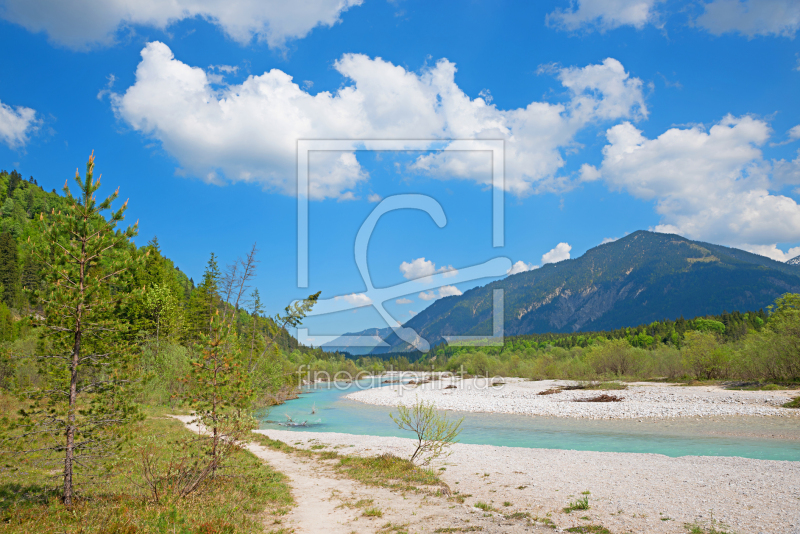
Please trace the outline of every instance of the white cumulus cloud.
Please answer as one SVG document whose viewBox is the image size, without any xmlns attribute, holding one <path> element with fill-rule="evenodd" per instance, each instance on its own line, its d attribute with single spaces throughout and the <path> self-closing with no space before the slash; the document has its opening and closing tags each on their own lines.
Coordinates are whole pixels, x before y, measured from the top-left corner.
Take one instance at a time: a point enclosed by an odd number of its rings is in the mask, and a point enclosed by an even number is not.
<svg viewBox="0 0 800 534">
<path fill-rule="evenodd" d="M 350 304 L 358 306 L 364 306 L 372 304 L 372 300 L 364 293 L 353 293 L 346 295 L 340 296 L 336 296 L 334 300 L 343 300 Z"/>
<path fill-rule="evenodd" d="M 244 45 L 254 40 L 268 43 L 269 47 L 282 47 L 287 40 L 304 37 L 316 26 L 332 26 L 340 21 L 341 14 L 351 7 L 360 5 L 363 0 L 305 0 L 301 2 L 274 0 L 138 0 L 82 0 L 78 3 L 61 0 L 3 0 L 0 15 L 3 19 L 20 25 L 33 32 L 45 32 L 53 42 L 75 49 L 84 50 L 91 47 L 114 45 L 118 31 L 132 31 L 132 27 L 138 25 L 164 30 L 178 21 L 195 18 L 202 18 L 218 26 L 232 39 Z"/>
<path fill-rule="evenodd" d="M 789 130 L 788 135 L 790 139 L 794 141 L 795 140 L 800 139 L 800 125 L 795 126 Z"/>
<path fill-rule="evenodd" d="M 427 283 L 431 281 L 430 277 L 435 274 L 442 273 L 444 277 L 454 277 L 459 271 L 451 266 L 444 266 L 437 269 L 435 263 L 422 257 L 415 259 L 410 262 L 402 262 L 399 268 L 405 279 L 418 281 L 422 283 Z"/>
<path fill-rule="evenodd" d="M 557 172 L 565 165 L 563 152 L 578 149 L 574 136 L 589 124 L 647 117 L 641 79 L 630 76 L 616 59 L 608 58 L 603 63 L 579 68 L 547 68 L 565 87 L 568 99 L 560 103 L 532 102 L 524 108 L 503 110 L 479 97 L 471 99 L 455 83 L 456 66 L 445 58 L 417 73 L 383 60 L 356 54 L 344 54 L 333 66 L 349 83 L 335 92 L 309 93 L 277 68 L 234 85 L 216 84 L 204 70 L 178 61 L 164 43 L 152 42 L 143 49 L 134 84 L 122 94 L 112 94 L 112 104 L 117 116 L 135 130 L 158 141 L 182 165 L 181 173 L 203 178 L 209 182 L 252 181 L 287 194 L 294 193 L 297 139 L 505 139 L 505 182 L 507 190 L 519 195 L 565 187 Z M 338 198 L 369 179 L 356 160 L 329 152 L 311 152 L 311 198 Z M 413 169 L 440 179 L 459 178 L 491 185 L 490 157 L 479 152 L 433 152 L 419 157 Z"/>
<path fill-rule="evenodd" d="M 520 260 L 515 263 L 512 266 L 507 272 L 506 275 L 511 275 L 519 273 L 524 272 L 538 268 L 538 266 L 531 264 L 529 264 L 521 260 Z"/>
<path fill-rule="evenodd" d="M 409 299 L 405 298 L 399 298 L 401 299 L 397 299 L 396 302 L 398 304 L 409 304 L 413 302 Z"/>
<path fill-rule="evenodd" d="M 789 248 L 787 252 L 784 252 L 775 245 L 753 245 L 746 247 L 746 250 L 760 255 L 765 256 L 777 261 L 785 262 L 795 257 L 800 256 L 800 247 Z"/>
<path fill-rule="evenodd" d="M 0 140 L 12 149 L 23 147 L 28 141 L 30 135 L 36 131 L 39 125 L 39 121 L 36 116 L 36 111 L 30 108 L 19 106 L 14 108 L 4 103 L 0 102 Z"/>
<path fill-rule="evenodd" d="M 552 263 L 556 263 L 570 258 L 571 247 L 568 243 L 562 242 L 555 247 L 543 255 L 541 260 L 542 264 Z"/>
<path fill-rule="evenodd" d="M 714 0 L 704 5 L 704 13 L 697 18 L 696 23 L 713 34 L 718 35 L 730 32 L 740 33 L 750 38 L 757 36 L 775 35 L 793 38 L 800 27 L 800 3 L 796 0 Z"/>
<path fill-rule="evenodd" d="M 662 0 L 579 0 L 570 2 L 570 7 L 565 9 L 560 8 L 547 15 L 547 25 L 570 31 L 593 28 L 603 31 L 625 26 L 631 26 L 640 29 L 647 25 L 658 21 L 658 14 L 654 7 Z"/>
<path fill-rule="evenodd" d="M 450 296 L 458 296 L 463 294 L 459 289 L 451 285 L 447 285 L 439 288 L 438 292 L 433 291 L 423 292 L 419 293 L 419 298 L 426 301 L 445 297 Z"/>
<path fill-rule="evenodd" d="M 635 197 L 656 202 L 656 209 L 662 218 L 655 230 L 744 248 L 800 241 L 800 206 L 791 198 L 769 192 L 800 179 L 800 160 L 765 162 L 760 148 L 768 139 L 772 131 L 766 122 L 749 116 L 735 117 L 729 115 L 706 131 L 701 125 L 688 128 L 671 128 L 655 139 L 648 139 L 630 123 L 624 123 L 613 127 L 606 132 L 609 143 L 603 150 L 604 157 L 600 170 L 602 177 L 612 189 L 625 190 Z"/>
</svg>

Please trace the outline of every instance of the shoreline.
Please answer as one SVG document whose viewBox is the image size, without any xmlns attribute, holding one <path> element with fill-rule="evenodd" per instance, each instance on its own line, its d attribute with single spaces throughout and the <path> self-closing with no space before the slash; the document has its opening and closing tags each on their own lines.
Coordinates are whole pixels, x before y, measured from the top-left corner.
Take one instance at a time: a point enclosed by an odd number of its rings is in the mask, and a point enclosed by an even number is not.
<svg viewBox="0 0 800 534">
<path fill-rule="evenodd" d="M 555 380 L 531 381 L 515 378 L 504 378 L 502 385 L 491 386 L 487 379 L 480 378 L 462 379 L 455 377 L 445 377 L 412 386 L 392 384 L 351 393 L 344 398 L 368 404 L 395 407 L 400 405 L 409 406 L 419 401 L 433 403 L 437 409 L 467 412 L 561 417 L 583 419 L 674 419 L 690 417 L 710 417 L 747 416 L 792 418 L 800 416 L 800 410 L 780 407 L 798 393 L 784 390 L 774 391 L 755 391 L 725 390 L 718 386 L 685 386 L 656 383 L 629 383 L 624 390 L 563 390 L 550 394 L 541 394 L 549 390 L 556 390 L 572 382 Z M 620 397 L 620 402 L 588 402 L 584 401 L 605 394 Z"/>
<path fill-rule="evenodd" d="M 623 531 L 663 533 L 686 533 L 685 524 L 709 522 L 711 515 L 738 533 L 787 533 L 800 526 L 800 462 L 715 456 L 692 456 L 672 457 L 649 453 L 602 452 L 479 445 L 456 443 L 450 456 L 433 464 L 434 469 L 444 468 L 440 474 L 452 489 L 467 497 L 464 505 L 479 516 L 484 512 L 473 507 L 476 502 L 490 503 L 499 513 L 527 512 L 540 517 L 548 514 L 561 529 L 588 523 L 580 517 L 590 517 L 593 523 L 602 524 L 614 532 Z M 344 454 L 374 456 L 386 453 L 409 458 L 415 441 L 408 438 L 369 436 L 337 433 L 309 433 L 269 429 L 256 431 L 299 448 L 337 451 Z M 565 514 L 562 508 L 589 491 L 591 509 Z"/>
</svg>

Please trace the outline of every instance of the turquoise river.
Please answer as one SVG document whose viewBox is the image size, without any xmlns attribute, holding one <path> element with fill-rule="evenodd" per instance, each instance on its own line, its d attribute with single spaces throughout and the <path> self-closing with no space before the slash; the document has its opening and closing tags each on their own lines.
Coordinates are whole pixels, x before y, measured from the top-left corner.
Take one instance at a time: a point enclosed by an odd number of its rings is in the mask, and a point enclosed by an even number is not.
<svg viewBox="0 0 800 534">
<path fill-rule="evenodd" d="M 618 452 L 653 453 L 674 457 L 683 456 L 735 456 L 758 459 L 800 461 L 800 419 L 793 417 L 741 417 L 653 420 L 593 420 L 480 413 L 448 412 L 449 417 L 465 417 L 459 441 L 463 443 L 519 447 Z M 339 383 L 335 386 L 327 384 L 304 388 L 300 397 L 273 408 L 260 427 L 301 432 L 335 432 L 362 435 L 411 437 L 410 433 L 399 430 L 389 418 L 390 408 L 365 404 L 343 398 L 349 393 L 375 385 L 380 382 L 367 380 L 351 384 Z M 308 427 L 288 427 L 278 424 L 288 420 L 287 416 L 297 422 L 308 421 Z"/>
</svg>

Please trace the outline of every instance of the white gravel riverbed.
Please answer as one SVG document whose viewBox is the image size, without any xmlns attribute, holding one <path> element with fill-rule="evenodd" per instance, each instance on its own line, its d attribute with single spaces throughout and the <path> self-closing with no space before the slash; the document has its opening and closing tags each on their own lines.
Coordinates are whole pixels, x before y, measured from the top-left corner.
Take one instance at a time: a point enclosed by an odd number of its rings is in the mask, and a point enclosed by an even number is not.
<svg viewBox="0 0 800 534">
<path fill-rule="evenodd" d="M 502 385 L 490 386 L 491 381 L 482 378 L 464 379 L 449 377 L 414 386 L 393 384 L 348 394 L 346 398 L 369 404 L 387 406 L 411 405 L 420 400 L 434 403 L 438 409 L 463 411 L 599 419 L 675 418 L 681 417 L 760 416 L 799 417 L 800 410 L 784 408 L 780 406 L 798 395 L 798 391 L 733 391 L 714 386 L 685 386 L 656 383 L 642 383 L 630 384 L 627 389 L 606 391 L 590 390 L 570 390 L 548 395 L 538 395 L 543 391 L 569 383 L 561 381 L 529 381 L 513 378 L 505 378 Z M 576 400 L 595 397 L 603 393 L 623 397 L 621 402 L 575 402 Z"/>
<path fill-rule="evenodd" d="M 503 513 L 526 512 L 539 517 L 549 516 L 560 530 L 583 524 L 601 524 L 614 533 L 687 533 L 687 524 L 710 525 L 711 517 L 727 526 L 715 525 L 719 530 L 741 534 L 800 534 L 800 462 L 756 460 L 732 457 L 687 457 L 673 458 L 655 454 L 618 453 L 501 447 L 486 445 L 457 444 L 452 447 L 452 455 L 434 468 L 444 467 L 442 477 L 452 490 L 468 496 L 464 504 L 480 518 L 484 512 L 473 507 L 476 502 L 488 503 Z M 414 440 L 403 438 L 270 430 L 260 430 L 268 436 L 302 448 L 322 445 L 346 454 L 375 455 L 386 453 L 409 457 L 414 447 Z M 581 497 L 588 491 L 590 509 L 564 513 L 563 507 Z"/>
</svg>

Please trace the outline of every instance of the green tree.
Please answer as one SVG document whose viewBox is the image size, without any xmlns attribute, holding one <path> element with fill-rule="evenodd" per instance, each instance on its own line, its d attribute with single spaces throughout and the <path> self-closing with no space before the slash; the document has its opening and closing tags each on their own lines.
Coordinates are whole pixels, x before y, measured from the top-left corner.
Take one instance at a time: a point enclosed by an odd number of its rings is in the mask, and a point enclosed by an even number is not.
<svg viewBox="0 0 800 534">
<path fill-rule="evenodd" d="M 709 380 L 722 378 L 726 375 L 730 361 L 730 354 L 726 347 L 720 346 L 716 337 L 712 332 L 690 331 L 685 334 L 685 342 L 681 352 L 685 366 L 696 378 Z"/>
<path fill-rule="evenodd" d="M 0 283 L 3 288 L 2 301 L 10 307 L 15 307 L 17 303 L 17 289 L 20 281 L 18 262 L 18 253 L 16 240 L 9 233 L 5 232 L 0 235 Z"/>
<path fill-rule="evenodd" d="M 137 261 L 129 241 L 136 233 L 136 225 L 120 231 L 116 226 L 123 221 L 127 203 L 114 212 L 112 206 L 118 191 L 98 203 L 96 196 L 101 181 L 93 179 L 94 154 L 88 160 L 85 180 L 76 172 L 75 178 L 80 190 L 79 198 L 73 197 L 66 183 L 63 190 L 66 198 L 64 208 L 47 219 L 40 213 L 40 233 L 31 243 L 31 252 L 45 267 L 46 290 L 38 294 L 44 308 L 43 336 L 46 350 L 38 355 L 39 368 L 45 384 L 31 394 L 36 406 L 23 414 L 22 422 L 27 432 L 44 432 L 57 441 L 46 449 L 62 457 L 59 461 L 63 475 L 63 501 L 68 506 L 72 506 L 78 471 L 86 472 L 119 444 L 119 427 L 132 420 L 137 414 L 130 401 L 132 349 L 123 335 L 126 328 L 115 313 L 132 292 L 122 288 L 126 274 Z"/>
<path fill-rule="evenodd" d="M 192 293 L 190 301 L 189 320 L 191 330 L 189 334 L 192 340 L 198 341 L 201 334 L 210 335 L 211 320 L 221 302 L 219 288 L 221 273 L 214 253 L 212 252 L 203 275 L 203 280 Z"/>
<path fill-rule="evenodd" d="M 182 313 L 177 300 L 169 288 L 161 284 L 156 284 L 145 289 L 142 305 L 143 311 L 144 329 L 155 337 L 155 355 L 157 359 L 162 338 L 171 336 L 179 331 L 182 320 Z"/>
<path fill-rule="evenodd" d="M 397 424 L 399 429 L 411 431 L 415 433 L 417 441 L 417 446 L 410 459 L 413 463 L 418 457 L 426 465 L 435 459 L 447 453 L 447 449 L 455 442 L 460 433 L 463 417 L 456 421 L 450 422 L 447 416 L 437 412 L 433 403 L 427 403 L 419 401 L 413 405 L 409 407 L 398 405 L 398 415 L 390 414 L 390 418 Z"/>
</svg>

